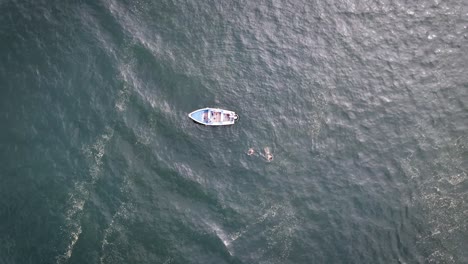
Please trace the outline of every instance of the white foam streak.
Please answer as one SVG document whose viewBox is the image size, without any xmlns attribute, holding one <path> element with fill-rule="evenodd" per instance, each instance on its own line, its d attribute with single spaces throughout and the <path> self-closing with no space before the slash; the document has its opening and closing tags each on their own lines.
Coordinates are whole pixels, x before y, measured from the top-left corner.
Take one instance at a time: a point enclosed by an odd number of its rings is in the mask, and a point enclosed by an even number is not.
<svg viewBox="0 0 468 264">
<path fill-rule="evenodd" d="M 70 233 L 69 238 L 70 241 L 66 249 L 65 253 L 57 257 L 56 256 L 57 263 L 65 263 L 72 255 L 75 244 L 77 243 L 82 232 L 81 223 L 82 212 L 89 197 L 90 190 L 99 178 L 103 162 L 102 160 L 105 154 L 105 150 L 106 146 L 112 137 L 114 132 L 112 128 L 107 127 L 106 132 L 99 137 L 97 139 L 91 146 L 86 146 L 82 149 L 84 154 L 89 160 L 91 165 L 89 169 L 90 179 L 91 180 L 76 182 L 68 200 L 68 209 L 66 213 L 66 223 L 62 230 Z"/>
<path fill-rule="evenodd" d="M 280 253 L 280 259 L 283 260 L 287 259 L 290 251 L 295 228 L 298 224 L 298 220 L 293 211 L 292 208 L 283 204 L 275 204 L 264 210 L 255 220 L 238 231 L 230 234 L 222 229 L 219 225 L 211 221 L 207 221 L 205 222 L 208 226 L 217 236 L 223 243 L 230 254 L 234 256 L 235 242 L 248 233 L 256 232 L 260 229 L 260 234 L 267 240 L 268 246 L 268 250 L 277 251 Z M 254 249 L 259 258 L 263 258 L 265 249 Z M 273 261 L 272 259 L 268 259 L 269 262 Z"/>
</svg>

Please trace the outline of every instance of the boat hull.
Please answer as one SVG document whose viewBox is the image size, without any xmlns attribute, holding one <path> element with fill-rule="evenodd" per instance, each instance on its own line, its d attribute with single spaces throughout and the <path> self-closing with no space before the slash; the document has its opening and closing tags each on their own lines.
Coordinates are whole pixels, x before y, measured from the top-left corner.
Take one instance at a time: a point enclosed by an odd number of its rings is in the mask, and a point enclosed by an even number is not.
<svg viewBox="0 0 468 264">
<path fill-rule="evenodd" d="M 233 125 L 238 118 L 238 116 L 235 112 L 223 109 L 217 108 L 211 108 L 208 107 L 196 110 L 188 114 L 189 118 L 198 123 L 208 126 L 222 126 Z"/>
</svg>

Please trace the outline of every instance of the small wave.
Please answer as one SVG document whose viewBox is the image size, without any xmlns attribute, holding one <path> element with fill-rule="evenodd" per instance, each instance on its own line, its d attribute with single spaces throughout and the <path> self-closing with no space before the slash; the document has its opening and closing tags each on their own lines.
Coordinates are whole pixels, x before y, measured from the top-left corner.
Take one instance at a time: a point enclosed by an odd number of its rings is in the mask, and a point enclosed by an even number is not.
<svg viewBox="0 0 468 264">
<path fill-rule="evenodd" d="M 229 246 L 233 240 L 229 235 L 224 232 L 218 225 L 214 224 L 210 226 L 214 232 L 215 232 L 218 237 L 223 243 L 226 247 L 227 248 L 229 249 Z"/>
<path fill-rule="evenodd" d="M 113 215 L 108 227 L 104 230 L 104 234 L 103 239 L 101 245 L 101 250 L 100 263 L 105 263 L 105 260 L 112 256 L 112 260 L 116 258 L 115 253 L 117 251 L 112 251 L 111 247 L 112 247 L 113 243 L 109 241 L 109 237 L 116 233 L 122 233 L 121 226 L 121 222 L 127 220 L 131 214 L 132 207 L 131 204 L 126 203 L 122 203 L 117 212 Z M 107 251 L 111 251 L 112 254 L 108 254 Z"/>
<path fill-rule="evenodd" d="M 111 15 L 112 15 L 120 26 L 127 34 L 131 40 L 129 42 L 141 44 L 154 57 L 163 61 L 175 62 L 176 60 L 171 52 L 172 49 L 165 44 L 152 30 L 148 29 L 146 24 L 140 19 L 141 14 L 145 7 L 139 6 L 136 8 L 132 8 L 130 13 L 127 7 L 122 6 L 118 1 L 110 0 L 103 1 Z M 141 81 L 137 78 L 135 73 L 131 71 L 130 65 L 125 65 L 127 66 L 119 68 L 123 81 L 130 86 L 147 102 L 154 108 L 156 108 L 167 114 L 174 113 L 174 111 L 168 102 L 162 99 L 162 96 L 156 95 L 154 90 L 150 91 L 147 91 Z M 120 111 L 125 108 L 120 101 L 124 102 L 128 101 L 128 93 L 125 87 L 119 94 L 120 100 L 117 101 L 116 108 Z M 191 62 L 189 61 L 184 61 L 184 65 Z M 192 66 L 192 68 L 198 68 L 193 66 Z"/>
<path fill-rule="evenodd" d="M 91 146 L 86 146 L 82 149 L 84 154 L 89 160 L 90 164 L 89 173 L 92 178 L 88 181 L 84 181 L 75 183 L 74 188 L 70 195 L 68 202 L 68 209 L 66 213 L 66 225 L 61 229 L 65 229 L 64 232 L 69 232 L 69 242 L 67 247 L 65 253 L 57 257 L 56 256 L 57 263 L 65 263 L 72 255 L 74 247 L 78 240 L 82 232 L 81 221 L 82 212 L 89 197 L 90 190 L 99 178 L 99 177 L 103 162 L 102 160 L 105 154 L 105 150 L 106 146 L 112 137 L 114 132 L 111 128 L 107 127 L 106 132 L 99 137 L 97 139 Z"/>
<path fill-rule="evenodd" d="M 106 132 L 99 137 L 93 145 L 84 147 L 83 152 L 85 156 L 92 160 L 89 172 L 92 177 L 91 185 L 95 185 L 94 184 L 98 178 L 101 169 L 103 164 L 102 159 L 105 153 L 105 149 L 107 144 L 112 137 L 114 132 L 112 128 L 106 126 Z"/>
<path fill-rule="evenodd" d="M 118 66 L 119 74 L 119 79 L 123 81 L 122 87 L 117 93 L 117 97 L 115 103 L 115 109 L 120 112 L 125 111 L 131 92 L 131 88 L 139 85 L 140 83 L 137 79 L 132 71 L 130 63 L 126 63 L 124 58 L 122 57 L 125 52 L 118 51 L 116 46 L 112 42 L 112 38 L 106 30 L 102 28 L 98 19 L 94 18 L 86 8 L 81 9 L 79 18 L 81 19 L 82 23 L 92 34 L 106 53 L 107 53 L 110 59 L 113 59 Z"/>
<path fill-rule="evenodd" d="M 241 238 L 254 232 L 259 233 L 254 237 L 265 240 L 268 246 L 267 248 L 253 249 L 256 252 L 251 252 L 243 255 L 253 255 L 257 256 L 255 261 L 280 262 L 285 260 L 288 258 L 291 248 L 295 230 L 298 223 L 298 219 L 291 207 L 284 204 L 275 204 L 263 210 L 261 214 L 256 217 L 254 221 L 242 228 L 238 231 L 230 233 L 225 231 L 217 224 L 211 221 L 205 221 L 205 223 L 217 236 L 221 240 L 228 251 L 231 255 L 235 254 L 236 243 L 243 244 L 252 242 Z M 267 256 L 266 251 L 276 252 L 276 260 L 270 254 Z"/>
<path fill-rule="evenodd" d="M 153 55 L 160 54 L 163 50 L 160 45 L 155 45 L 151 43 L 155 42 L 159 42 L 157 38 L 152 38 L 150 42 L 149 39 L 145 25 L 140 19 L 141 15 L 139 11 L 134 9 L 130 13 L 127 7 L 123 7 L 119 2 L 112 0 L 105 0 L 104 3 L 109 11 L 122 28 L 124 30 L 134 39 L 143 45 L 143 46 L 151 51 Z M 132 13 L 137 13 L 137 15 L 132 15 Z"/>
<path fill-rule="evenodd" d="M 177 171 L 179 174 L 184 176 L 184 178 L 188 179 L 188 180 L 196 182 L 202 186 L 206 186 L 206 182 L 205 178 L 201 177 L 200 175 L 195 173 L 189 166 L 183 163 L 179 162 L 174 162 L 174 167 Z"/>
<path fill-rule="evenodd" d="M 413 206 L 422 206 L 424 217 L 427 221 L 426 223 L 429 227 L 428 231 L 419 236 L 417 243 L 421 250 L 425 251 L 426 262 L 431 263 L 457 263 L 457 259 L 463 250 L 460 246 L 463 242 L 468 231 L 465 224 L 466 214 L 468 207 L 466 201 L 466 194 L 460 188 L 463 182 L 468 179 L 466 172 L 462 166 L 463 162 L 462 153 L 468 138 L 464 137 L 465 138 L 444 142 L 439 139 L 435 140 L 435 145 L 428 145 L 432 149 L 437 149 L 437 156 L 432 160 L 423 164 L 412 155 L 401 162 L 402 168 L 409 177 L 417 183 L 419 195 L 413 201 Z M 421 138 L 420 142 L 426 147 L 431 131 L 427 129 L 428 133 Z"/>
<path fill-rule="evenodd" d="M 116 110 L 121 112 L 125 110 L 128 100 L 129 100 L 130 90 L 127 84 L 125 82 L 121 90 L 118 91 L 117 99 L 115 105 Z"/>
<path fill-rule="evenodd" d="M 115 103 L 115 107 L 117 111 L 122 112 L 126 109 L 129 99 L 130 99 L 131 91 L 137 89 L 141 86 L 141 82 L 136 76 L 132 69 L 132 63 L 120 63 L 118 69 L 119 67 L 119 72 L 120 76 L 119 77 L 123 83 L 123 87 L 118 91 L 117 98 Z"/>
<path fill-rule="evenodd" d="M 163 263 L 164 264 L 169 264 L 173 263 L 173 258 L 171 257 L 167 258 Z"/>
<path fill-rule="evenodd" d="M 76 243 L 77 242 L 82 231 L 81 226 L 77 226 L 77 230 L 73 232 L 72 231 L 70 235 L 71 239 L 70 243 L 68 246 L 66 252 L 62 255 L 58 257 L 57 262 L 58 263 L 63 263 L 68 260 L 71 256 L 73 251 L 73 249 Z"/>
</svg>

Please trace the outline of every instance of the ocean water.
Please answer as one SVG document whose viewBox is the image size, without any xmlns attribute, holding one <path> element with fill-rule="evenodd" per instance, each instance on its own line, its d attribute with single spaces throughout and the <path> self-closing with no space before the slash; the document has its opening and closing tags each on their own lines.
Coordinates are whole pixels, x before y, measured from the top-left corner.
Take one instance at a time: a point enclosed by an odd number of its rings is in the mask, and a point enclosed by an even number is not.
<svg viewBox="0 0 468 264">
<path fill-rule="evenodd" d="M 0 263 L 332 263 L 468 263 L 468 2 L 463 0 L 431 1 L 380 0 L 352 1 L 313 1 L 107 0 L 85 1 L 0 0 Z M 205 127 L 188 120 L 187 113 L 206 106 L 227 108 L 238 113 L 241 119 L 231 127 Z M 271 162 L 265 161 L 265 147 L 275 156 Z M 249 148 L 255 149 L 255 155 L 246 155 Z"/>
</svg>

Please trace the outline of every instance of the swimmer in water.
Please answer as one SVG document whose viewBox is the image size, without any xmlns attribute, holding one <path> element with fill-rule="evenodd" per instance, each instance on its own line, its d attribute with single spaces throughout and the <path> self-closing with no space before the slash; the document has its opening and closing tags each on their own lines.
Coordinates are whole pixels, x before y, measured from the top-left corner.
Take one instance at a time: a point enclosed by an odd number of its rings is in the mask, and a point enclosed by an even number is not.
<svg viewBox="0 0 468 264">
<path fill-rule="evenodd" d="M 267 154 L 266 159 L 268 160 L 266 161 L 270 161 L 269 162 L 273 160 L 273 155 L 271 154 Z"/>
<path fill-rule="evenodd" d="M 252 155 L 253 155 L 255 151 L 254 150 L 253 148 L 249 148 L 248 153 L 247 151 L 247 155 L 251 156 Z"/>
<path fill-rule="evenodd" d="M 266 158 L 268 162 L 272 161 L 273 159 L 273 155 L 271 153 L 269 148 L 267 147 L 264 148 L 265 155 L 264 157 Z"/>
</svg>

